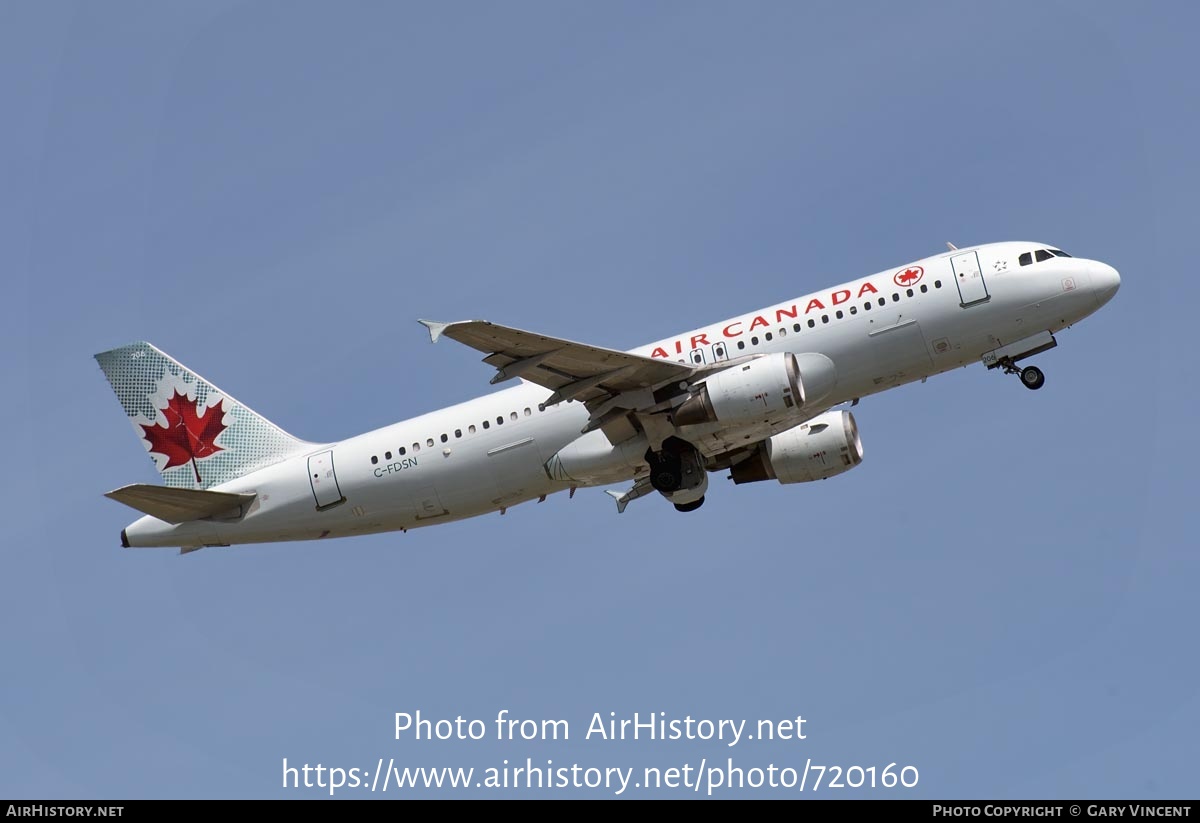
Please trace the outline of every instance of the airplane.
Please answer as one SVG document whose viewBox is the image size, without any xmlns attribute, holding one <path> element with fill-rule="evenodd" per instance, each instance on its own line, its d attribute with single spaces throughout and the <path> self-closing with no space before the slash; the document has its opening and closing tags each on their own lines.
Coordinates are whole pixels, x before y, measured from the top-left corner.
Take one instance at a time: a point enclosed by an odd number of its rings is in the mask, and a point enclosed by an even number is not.
<svg viewBox="0 0 1200 823">
<path fill-rule="evenodd" d="M 120 532 L 122 547 L 179 547 L 183 554 L 205 547 L 329 538 L 414 529 L 497 512 L 562 491 L 627 483 L 627 489 L 607 491 L 621 513 L 631 501 L 657 492 L 682 513 L 702 506 L 711 472 L 725 471 L 735 485 L 770 480 L 789 485 L 832 478 L 862 464 L 863 446 L 851 408 L 863 397 L 975 363 L 1016 376 L 1027 389 L 1040 389 L 1046 378 L 1037 366 L 1017 364 L 1058 344 L 1055 335 L 1103 307 L 1119 290 L 1120 274 L 1104 262 L 1073 257 L 1052 244 L 1004 241 L 948 251 L 623 352 L 476 320 L 445 323 L 421 320 L 434 342 L 446 337 L 482 352 L 495 384 L 516 380 L 515 386 L 337 442 L 307 442 L 294 437 L 148 343 L 136 342 L 94 355 L 165 484 L 132 484 L 105 495 L 145 514 Z"/>
</svg>

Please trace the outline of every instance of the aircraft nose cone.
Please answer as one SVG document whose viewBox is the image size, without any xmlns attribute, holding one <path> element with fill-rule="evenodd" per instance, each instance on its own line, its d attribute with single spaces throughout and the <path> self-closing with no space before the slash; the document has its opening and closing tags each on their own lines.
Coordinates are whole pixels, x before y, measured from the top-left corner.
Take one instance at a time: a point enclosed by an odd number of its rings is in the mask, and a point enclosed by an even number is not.
<svg viewBox="0 0 1200 823">
<path fill-rule="evenodd" d="M 1102 306 L 1111 300 L 1120 287 L 1120 276 L 1116 269 L 1106 264 L 1098 263 L 1092 273 L 1093 290 L 1099 305 Z"/>
</svg>

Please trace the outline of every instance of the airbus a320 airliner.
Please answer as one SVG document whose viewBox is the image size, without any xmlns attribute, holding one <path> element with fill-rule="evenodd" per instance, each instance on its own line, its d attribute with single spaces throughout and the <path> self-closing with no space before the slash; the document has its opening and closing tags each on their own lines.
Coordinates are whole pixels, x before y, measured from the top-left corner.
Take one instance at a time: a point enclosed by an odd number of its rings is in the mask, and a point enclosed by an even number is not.
<svg viewBox="0 0 1200 823">
<path fill-rule="evenodd" d="M 137 342 L 95 356 L 166 485 L 133 484 L 106 495 L 145 514 L 120 533 L 123 547 L 179 547 L 185 552 L 208 546 L 316 539 L 412 529 L 486 514 L 577 487 L 627 484 L 622 491 L 609 490 L 620 513 L 632 500 L 656 492 L 684 513 L 702 506 L 711 472 L 725 471 L 735 484 L 772 480 L 787 484 L 827 479 L 860 465 L 864 453 L 850 405 L 865 396 L 976 362 L 1016 377 L 1029 389 L 1039 389 L 1046 379 L 1037 366 L 1016 364 L 1057 345 L 1055 334 L 1095 312 L 1116 294 L 1121 280 L 1115 268 L 1041 243 L 1005 242 L 950 251 L 626 351 L 588 345 L 480 321 L 442 323 L 422 320 L 434 342 L 446 337 L 483 352 L 495 384 L 517 379 L 512 387 L 338 442 L 317 443 L 298 440 L 148 343 Z"/>
</svg>

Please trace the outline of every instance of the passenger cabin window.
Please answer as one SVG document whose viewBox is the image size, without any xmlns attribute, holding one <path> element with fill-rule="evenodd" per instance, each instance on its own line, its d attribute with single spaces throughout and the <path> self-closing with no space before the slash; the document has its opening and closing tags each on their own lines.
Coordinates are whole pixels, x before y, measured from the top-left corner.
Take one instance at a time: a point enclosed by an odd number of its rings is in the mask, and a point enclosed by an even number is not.
<svg viewBox="0 0 1200 823">
<path fill-rule="evenodd" d="M 1036 251 L 1035 256 L 1037 262 L 1043 262 L 1052 259 L 1053 255 L 1047 250 L 1042 249 Z"/>
</svg>

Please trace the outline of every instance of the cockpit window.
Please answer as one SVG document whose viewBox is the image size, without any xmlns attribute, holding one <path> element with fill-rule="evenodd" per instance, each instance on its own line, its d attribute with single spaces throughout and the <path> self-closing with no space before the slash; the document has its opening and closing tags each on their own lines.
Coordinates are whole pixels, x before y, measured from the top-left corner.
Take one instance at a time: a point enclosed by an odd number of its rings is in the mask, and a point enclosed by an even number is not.
<svg viewBox="0 0 1200 823">
<path fill-rule="evenodd" d="M 1040 249 L 1035 252 L 1027 252 L 1020 254 L 1018 260 L 1020 266 L 1024 266 L 1029 265 L 1034 262 L 1043 262 L 1058 257 L 1068 258 L 1072 256 L 1058 249 Z"/>
</svg>

